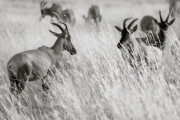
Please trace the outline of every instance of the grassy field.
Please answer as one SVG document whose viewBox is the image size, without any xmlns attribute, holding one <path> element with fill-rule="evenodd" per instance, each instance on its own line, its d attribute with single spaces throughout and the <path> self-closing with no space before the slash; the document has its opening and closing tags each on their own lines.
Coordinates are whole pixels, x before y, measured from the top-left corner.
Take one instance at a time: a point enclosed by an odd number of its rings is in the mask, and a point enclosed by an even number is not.
<svg viewBox="0 0 180 120">
<path fill-rule="evenodd" d="M 78 22 L 74 28 L 69 27 L 70 33 L 72 37 L 72 42 L 77 50 L 76 56 L 71 56 L 68 52 L 64 51 L 62 58 L 59 59 L 60 66 L 57 71 L 57 78 L 48 77 L 51 82 L 50 90 L 48 94 L 44 94 L 41 88 L 41 81 L 28 82 L 26 90 L 20 96 L 19 102 L 9 91 L 9 81 L 6 70 L 6 65 L 9 59 L 15 54 L 26 50 L 35 49 L 43 45 L 52 46 L 56 39 L 48 30 L 60 31 L 50 24 L 50 18 L 46 17 L 43 21 L 39 22 L 40 12 L 39 3 L 28 1 L 0 1 L 0 76 L 0 120 L 75 120 L 159 120 L 180 120 L 180 55 L 179 46 L 174 46 L 174 41 L 178 41 L 173 29 L 178 33 L 178 24 L 173 25 L 169 33 L 168 43 L 173 46 L 173 55 L 169 52 L 170 45 L 164 50 L 164 71 L 151 71 L 148 67 L 144 66 L 137 71 L 133 71 L 127 63 L 125 63 L 121 56 L 121 51 L 117 48 L 117 44 L 120 38 L 120 34 L 115 30 L 114 25 L 122 26 L 122 21 L 128 17 L 139 18 L 138 26 L 141 18 L 145 15 L 152 15 L 159 20 L 158 11 L 161 10 L 165 18 L 168 13 L 168 5 L 164 2 L 156 2 L 156 3 L 144 1 L 138 2 L 135 1 L 131 2 L 114 0 L 113 2 L 103 1 L 93 1 L 89 2 L 85 1 L 69 2 L 62 1 L 63 8 L 70 8 L 74 10 Z M 103 9 L 103 21 L 97 33 L 97 28 L 86 26 L 81 16 L 86 13 L 91 4 L 99 4 Z M 140 33 L 140 27 L 136 34 Z"/>
</svg>

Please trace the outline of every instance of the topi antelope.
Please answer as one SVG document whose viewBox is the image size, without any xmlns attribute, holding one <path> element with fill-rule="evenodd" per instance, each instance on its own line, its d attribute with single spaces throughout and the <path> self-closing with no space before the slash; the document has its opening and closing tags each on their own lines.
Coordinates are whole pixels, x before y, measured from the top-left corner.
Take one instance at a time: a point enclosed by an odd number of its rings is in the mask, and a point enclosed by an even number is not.
<svg viewBox="0 0 180 120">
<path fill-rule="evenodd" d="M 180 0 L 169 0 L 169 10 L 173 12 L 172 13 L 171 15 L 173 18 L 178 17 L 180 16 Z"/>
<path fill-rule="evenodd" d="M 53 35 L 57 37 L 57 39 L 53 46 L 49 48 L 50 47 L 47 47 L 43 46 L 37 49 L 33 50 L 26 51 L 15 55 L 10 59 L 7 65 L 8 77 L 9 77 L 11 86 L 10 87 L 10 91 L 14 94 L 19 94 L 24 90 L 26 82 L 29 81 L 35 81 L 39 79 L 43 80 L 42 81 L 42 86 L 43 90 L 49 89 L 46 83 L 44 81 L 48 74 L 50 74 L 58 64 L 57 57 L 65 50 L 67 50 L 72 55 L 76 54 L 76 50 L 71 42 L 71 37 L 68 31 L 67 25 L 63 23 L 61 24 L 64 24 L 66 28 L 64 29 L 59 25 L 55 23 L 51 23 L 54 25 L 58 27 L 62 32 L 61 34 L 56 33 L 50 30 L 50 31 Z"/>
<path fill-rule="evenodd" d="M 46 16 L 50 16 L 52 19 L 52 17 L 56 17 L 57 18 L 56 14 L 55 16 L 54 13 L 55 13 L 59 15 L 60 17 L 61 15 L 62 9 L 61 5 L 57 4 L 58 3 L 53 3 L 51 7 L 49 8 L 45 8 L 45 5 L 48 3 L 44 1 L 41 1 L 40 5 L 41 11 L 41 15 L 40 20 L 41 22 L 41 19 L 45 17 Z"/>
<path fill-rule="evenodd" d="M 127 57 L 122 57 L 125 59 L 127 58 L 127 60 L 133 68 L 136 62 L 139 63 L 141 59 L 145 60 L 145 61 L 148 66 L 153 64 L 160 65 L 161 65 L 161 63 L 162 51 L 157 48 L 152 46 L 148 46 L 143 42 L 141 40 L 134 37 L 133 33 L 136 32 L 137 28 L 137 25 L 132 28 L 131 27 L 135 21 L 139 20 L 138 19 L 134 19 L 128 26 L 127 28 L 126 26 L 126 22 L 132 18 L 126 18 L 123 23 L 123 29 L 119 28 L 121 27 L 115 26 L 115 27 L 120 33 L 121 31 L 121 38 L 118 44 L 117 45 L 118 48 L 122 50 L 122 53 L 124 56 L 127 50 Z"/>
<path fill-rule="evenodd" d="M 169 23 L 169 18 L 172 12 L 170 10 L 169 13 L 165 21 L 163 19 L 161 15 L 161 11 L 159 11 L 160 21 L 161 22 L 156 21 L 158 20 L 154 18 L 155 23 L 159 26 L 160 29 L 159 30 L 158 36 L 159 36 L 160 41 L 162 45 L 162 48 L 164 46 L 166 38 L 166 33 L 168 30 L 169 26 L 171 26 L 175 21 L 175 19 L 172 19 Z"/>
<path fill-rule="evenodd" d="M 98 22 L 101 22 L 102 18 L 101 12 L 99 6 L 93 5 L 89 8 L 89 9 L 87 17 L 84 15 L 83 14 L 83 18 L 84 18 L 86 22 L 90 22 L 90 20 L 94 20 L 94 21 L 97 26 Z"/>
<path fill-rule="evenodd" d="M 144 31 L 145 33 L 146 30 L 151 31 L 154 33 L 156 33 L 158 27 L 156 23 L 154 21 L 153 17 L 148 15 L 146 16 L 144 16 L 141 20 L 140 24 L 142 31 Z"/>
<path fill-rule="evenodd" d="M 161 49 L 163 49 L 165 45 L 166 37 L 167 39 L 166 33 L 168 30 L 169 26 L 170 26 L 174 23 L 175 19 L 174 19 L 169 22 L 168 22 L 170 14 L 171 14 L 171 10 L 169 13 L 165 21 L 164 22 L 161 15 L 161 11 L 159 11 L 160 21 L 159 23 L 157 20 L 158 19 L 153 18 L 156 24 L 157 24 L 160 29 L 159 30 L 158 35 L 154 34 L 152 34 L 153 36 L 153 40 L 152 38 L 151 40 L 149 35 L 147 40 L 146 38 L 144 42 L 148 45 L 152 45 Z"/>
<path fill-rule="evenodd" d="M 76 21 L 75 16 L 73 10 L 69 9 L 64 9 L 66 10 L 63 10 L 60 17 L 62 21 L 71 25 L 74 26 Z"/>
</svg>

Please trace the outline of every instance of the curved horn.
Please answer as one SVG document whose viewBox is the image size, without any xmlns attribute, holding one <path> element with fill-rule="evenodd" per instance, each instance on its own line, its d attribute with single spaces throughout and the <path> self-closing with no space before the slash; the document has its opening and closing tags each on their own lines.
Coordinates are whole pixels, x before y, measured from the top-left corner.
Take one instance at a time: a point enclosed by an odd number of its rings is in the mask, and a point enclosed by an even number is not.
<svg viewBox="0 0 180 120">
<path fill-rule="evenodd" d="M 126 18 L 123 22 L 123 28 L 126 28 L 126 22 L 132 18 L 131 16 L 130 18 Z"/>
<path fill-rule="evenodd" d="M 64 29 L 59 25 L 55 23 L 50 23 L 56 26 L 63 32 L 64 32 Z"/>
<path fill-rule="evenodd" d="M 159 11 L 160 21 L 163 22 L 162 16 L 161 15 L 161 11 Z"/>
<path fill-rule="evenodd" d="M 67 31 L 68 31 L 68 28 L 66 24 L 60 21 L 60 17 L 57 13 L 53 12 L 53 14 L 55 14 L 57 16 L 59 20 L 58 21 L 65 26 Z"/>
<path fill-rule="evenodd" d="M 127 28 L 130 29 L 130 28 L 133 24 L 135 22 L 139 19 L 137 18 L 135 19 L 129 24 Z"/>
<path fill-rule="evenodd" d="M 171 10 L 170 10 L 168 15 L 165 21 L 168 22 L 169 17 L 172 12 Z"/>
<path fill-rule="evenodd" d="M 58 21 L 65 26 L 67 31 L 68 31 L 68 28 L 66 24 L 62 22 Z"/>
</svg>

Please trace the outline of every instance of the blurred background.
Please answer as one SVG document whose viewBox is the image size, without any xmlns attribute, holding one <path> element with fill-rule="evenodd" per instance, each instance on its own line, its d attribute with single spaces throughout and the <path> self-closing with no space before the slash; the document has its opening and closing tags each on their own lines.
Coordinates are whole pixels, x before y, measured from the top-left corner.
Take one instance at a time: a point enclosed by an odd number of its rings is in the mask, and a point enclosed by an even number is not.
<svg viewBox="0 0 180 120">
<path fill-rule="evenodd" d="M 161 10 L 166 12 L 169 8 L 168 5 L 167 0 L 110 0 L 112 1 L 106 0 L 79 0 L 75 0 L 77 1 L 71 0 L 47 0 L 48 4 L 47 6 L 54 2 L 61 4 L 63 9 L 67 8 L 71 8 L 74 12 L 76 16 L 78 22 L 82 22 L 82 17 L 80 17 L 84 14 L 87 14 L 89 8 L 92 4 L 97 5 L 101 7 L 103 11 L 103 21 L 116 21 L 128 16 L 137 17 L 141 17 L 144 15 L 158 15 L 158 10 Z M 27 16 L 31 17 L 31 15 L 34 15 L 34 20 L 36 20 L 40 14 L 40 0 L 1 0 L 1 5 L 0 3 L 1 9 L 1 14 L 3 14 L 3 11 L 10 12 L 9 14 L 15 15 L 18 12 L 20 13 L 16 15 L 19 16 L 23 15 L 23 13 Z M 20 9 L 24 9 L 20 11 L 19 11 Z"/>
</svg>

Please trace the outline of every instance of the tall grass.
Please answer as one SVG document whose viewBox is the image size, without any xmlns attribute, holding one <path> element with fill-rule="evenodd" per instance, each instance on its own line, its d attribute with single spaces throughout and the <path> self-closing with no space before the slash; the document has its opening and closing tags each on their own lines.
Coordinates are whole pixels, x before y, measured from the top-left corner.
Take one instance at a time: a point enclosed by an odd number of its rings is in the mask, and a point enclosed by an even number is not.
<svg viewBox="0 0 180 120">
<path fill-rule="evenodd" d="M 0 119 L 9 119 L 16 120 L 33 119 L 77 120 L 93 120 L 97 119 L 104 120 L 127 120 L 131 119 L 135 120 L 146 119 L 157 120 L 161 119 L 166 120 L 179 120 L 180 116 L 180 92 L 179 94 L 180 85 L 179 81 L 180 77 L 180 66 L 178 45 L 173 43 L 173 56 L 168 50 L 164 52 L 165 60 L 164 67 L 165 71 L 151 71 L 148 66 L 144 66 L 137 71 L 135 71 L 122 59 L 120 50 L 116 46 L 120 38 L 120 34 L 114 29 L 113 24 L 108 23 L 109 20 L 101 24 L 101 29 L 97 31 L 97 29 L 93 27 L 90 28 L 83 24 L 79 24 L 74 28 L 70 28 L 70 33 L 72 37 L 72 42 L 77 50 L 77 55 L 71 56 L 66 50 L 59 59 L 59 67 L 56 76 L 53 77 L 49 76 L 47 80 L 51 81 L 50 90 L 48 94 L 44 93 L 41 88 L 41 80 L 27 83 L 25 91 L 19 96 L 19 101 L 9 92 L 9 81 L 6 70 L 6 65 L 9 59 L 15 54 L 26 50 L 35 49 L 43 45 L 50 46 L 53 44 L 56 38 L 47 31 L 52 28 L 54 32 L 59 30 L 49 24 L 48 20 L 44 20 L 41 22 L 37 21 L 39 17 L 36 12 L 38 9 L 37 4 L 33 4 L 24 10 L 25 9 L 18 8 L 11 10 L 13 8 L 8 7 L 0 12 L 5 16 L 0 16 L 1 21 L 0 24 L 0 52 L 1 50 L 0 59 Z M 124 18 L 130 16 L 131 11 L 125 8 L 127 12 L 123 11 L 119 24 L 121 25 Z M 170 31 L 168 41 L 177 41 L 176 35 Z M 141 14 L 140 10 L 137 9 L 137 14 L 133 14 L 133 16 L 143 16 L 145 12 Z M 148 9 L 146 13 L 151 13 L 150 9 Z M 139 7 L 136 4 L 132 9 Z M 30 10 L 33 6 L 37 9 Z M 162 9 L 166 8 L 162 4 Z M 109 11 L 109 16 L 111 16 L 111 11 Z M 119 12 L 113 14 L 119 14 Z M 118 16 L 112 19 L 118 18 Z M 166 61 L 171 61 L 167 63 Z"/>
</svg>

